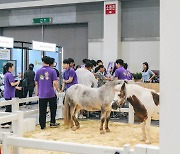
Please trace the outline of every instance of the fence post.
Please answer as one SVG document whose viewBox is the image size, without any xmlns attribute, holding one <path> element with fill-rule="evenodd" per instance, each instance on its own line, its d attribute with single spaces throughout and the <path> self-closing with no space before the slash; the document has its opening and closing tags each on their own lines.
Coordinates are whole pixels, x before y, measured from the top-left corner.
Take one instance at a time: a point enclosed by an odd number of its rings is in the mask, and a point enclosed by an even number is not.
<svg viewBox="0 0 180 154">
<path fill-rule="evenodd" d="M 122 154 L 129 154 L 130 148 L 130 144 L 126 144 L 122 147 L 124 147 L 123 152 Z"/>
<path fill-rule="evenodd" d="M 12 105 L 12 113 L 17 113 L 15 112 L 19 111 L 19 105 L 18 100 L 20 99 L 16 98 L 13 98 L 13 101 L 15 101 Z M 15 133 L 16 133 L 17 126 L 16 125 L 16 121 L 12 121 L 12 132 Z"/>
<path fill-rule="evenodd" d="M 22 111 L 18 111 L 14 112 L 18 115 L 18 118 L 16 122 L 15 123 L 15 132 L 16 130 L 15 134 L 19 137 L 23 137 L 23 131 L 24 133 L 23 129 L 23 125 L 24 115 Z M 14 147 L 14 154 L 23 154 L 23 149 L 19 147 Z"/>
<path fill-rule="evenodd" d="M 130 124 L 134 124 L 134 110 L 131 104 L 129 102 L 129 109 L 128 122 Z"/>
<path fill-rule="evenodd" d="M 17 111 L 19 111 L 19 103 L 18 102 L 19 98 L 13 98 L 14 102 L 15 101 L 12 105 L 12 112 L 15 113 Z"/>
<path fill-rule="evenodd" d="M 134 154 L 147 154 L 147 145 L 141 144 L 137 144 L 136 146 L 135 144 L 134 150 Z"/>
<path fill-rule="evenodd" d="M 3 133 L 2 136 L 2 153 L 5 154 L 10 154 L 10 150 L 8 146 L 7 145 L 7 137 L 11 134 L 7 132 L 5 133 Z"/>
</svg>

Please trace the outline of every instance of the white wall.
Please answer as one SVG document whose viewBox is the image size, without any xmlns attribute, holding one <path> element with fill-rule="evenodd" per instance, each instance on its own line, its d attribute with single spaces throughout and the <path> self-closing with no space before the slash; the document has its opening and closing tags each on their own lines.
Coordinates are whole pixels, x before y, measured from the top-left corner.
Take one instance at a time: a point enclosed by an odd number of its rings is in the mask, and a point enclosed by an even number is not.
<svg viewBox="0 0 180 154">
<path fill-rule="evenodd" d="M 104 45 L 103 40 L 99 39 L 100 40 L 89 40 L 88 43 L 88 59 L 94 59 L 95 60 L 102 59 L 103 51 L 103 43 Z"/>
<path fill-rule="evenodd" d="M 122 57 L 119 58 L 121 58 L 126 62 L 127 62 L 129 66 L 128 69 L 132 72 L 141 72 L 142 70 L 142 63 L 146 61 L 149 63 L 150 67 L 150 69 L 155 70 L 159 70 L 160 56 L 160 42 L 158 41 L 129 41 L 125 42 L 122 42 Z"/>
</svg>

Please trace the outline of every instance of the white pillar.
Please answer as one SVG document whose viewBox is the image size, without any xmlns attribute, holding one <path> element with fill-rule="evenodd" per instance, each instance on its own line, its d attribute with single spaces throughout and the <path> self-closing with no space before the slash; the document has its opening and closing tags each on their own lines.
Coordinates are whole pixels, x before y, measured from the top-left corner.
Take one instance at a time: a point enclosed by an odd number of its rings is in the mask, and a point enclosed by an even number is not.
<svg viewBox="0 0 180 154">
<path fill-rule="evenodd" d="M 108 63 L 111 62 L 115 61 L 119 56 L 121 41 L 121 2 L 117 0 L 105 0 L 104 5 L 104 44 L 103 61 L 105 66 L 107 66 Z"/>
<path fill-rule="evenodd" d="M 180 14 L 180 0 L 160 0 L 160 71 L 161 75 L 160 86 L 160 96 L 161 94 L 160 109 L 160 154 L 180 154 L 180 97 L 180 73 L 179 69 L 180 63 L 180 22 L 179 18 Z"/>
</svg>

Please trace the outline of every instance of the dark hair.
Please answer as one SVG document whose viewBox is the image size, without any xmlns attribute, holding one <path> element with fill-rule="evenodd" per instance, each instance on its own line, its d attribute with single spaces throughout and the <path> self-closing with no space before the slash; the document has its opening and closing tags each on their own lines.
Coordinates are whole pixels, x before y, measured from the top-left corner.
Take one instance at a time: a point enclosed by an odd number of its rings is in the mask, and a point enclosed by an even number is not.
<svg viewBox="0 0 180 154">
<path fill-rule="evenodd" d="M 85 67 L 88 68 L 92 68 L 93 66 L 93 64 L 89 62 L 85 64 Z"/>
<path fill-rule="evenodd" d="M 34 64 L 29 64 L 29 70 L 33 70 L 34 66 Z"/>
<path fill-rule="evenodd" d="M 68 58 L 68 59 L 70 63 L 74 63 L 74 59 L 70 58 Z"/>
<path fill-rule="evenodd" d="M 124 65 L 124 61 L 122 59 L 118 59 L 117 58 L 116 63 L 121 65 L 122 67 Z"/>
<path fill-rule="evenodd" d="M 50 60 L 51 58 L 47 56 L 45 56 L 42 58 L 42 62 L 44 62 L 46 64 L 50 64 Z"/>
<path fill-rule="evenodd" d="M 3 74 L 7 73 L 9 69 L 9 68 L 13 67 L 13 64 L 8 62 L 9 63 L 5 63 L 7 64 L 3 66 Z"/>
<path fill-rule="evenodd" d="M 85 64 L 91 61 L 88 59 L 84 59 L 81 61 Z"/>
<path fill-rule="evenodd" d="M 79 66 L 78 64 L 75 68 L 76 71 L 78 68 L 81 68 L 80 64 Z"/>
<path fill-rule="evenodd" d="M 124 68 L 127 69 L 128 68 L 128 64 L 126 63 L 124 63 Z"/>
<path fill-rule="evenodd" d="M 100 70 L 100 68 L 104 68 L 104 65 L 100 65 L 99 68 Z"/>
<path fill-rule="evenodd" d="M 142 63 L 145 65 L 146 65 L 146 70 L 141 71 L 143 72 L 147 72 L 149 68 L 149 64 L 146 62 Z"/>
<path fill-rule="evenodd" d="M 102 60 L 97 60 L 97 65 L 99 63 L 103 63 Z"/>
<path fill-rule="evenodd" d="M 55 60 L 54 58 L 50 58 L 50 62 L 49 63 L 50 65 L 54 64 Z"/>
<path fill-rule="evenodd" d="M 92 66 L 96 66 L 97 64 L 95 60 L 93 60 L 89 61 L 94 65 Z"/>
<path fill-rule="evenodd" d="M 63 64 L 70 64 L 70 63 L 69 59 L 64 59 L 63 62 Z"/>
</svg>

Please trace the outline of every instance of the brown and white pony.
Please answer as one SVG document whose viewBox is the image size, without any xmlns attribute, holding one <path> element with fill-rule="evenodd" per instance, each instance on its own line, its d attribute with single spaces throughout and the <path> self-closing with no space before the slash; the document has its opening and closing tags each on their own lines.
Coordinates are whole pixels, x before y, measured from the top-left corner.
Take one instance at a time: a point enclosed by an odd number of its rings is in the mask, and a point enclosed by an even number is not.
<svg viewBox="0 0 180 154">
<path fill-rule="evenodd" d="M 86 86 L 79 84 L 74 85 L 69 88 L 66 93 L 65 100 L 64 120 L 64 124 L 70 126 L 72 130 L 77 130 L 80 126 L 80 125 L 75 115 L 82 109 L 89 111 L 101 111 L 101 118 L 100 133 L 102 134 L 104 133 L 103 129 L 103 125 L 105 121 L 105 128 L 106 132 L 110 132 L 110 130 L 108 126 L 109 118 L 110 120 L 110 115 L 112 108 L 111 109 L 111 104 L 114 98 L 115 90 L 115 86 L 124 82 L 120 81 L 116 80 L 118 81 L 111 81 L 99 88 L 90 88 Z M 75 128 L 74 126 L 75 123 Z"/>
<path fill-rule="evenodd" d="M 112 103 L 112 108 L 115 109 L 116 109 L 122 106 L 125 102 L 127 100 L 133 107 L 135 114 L 139 119 L 142 125 L 142 141 L 146 141 L 147 145 L 151 143 L 150 134 L 150 130 L 151 118 L 155 120 L 159 120 L 159 109 L 160 111 L 159 102 L 159 94 L 158 94 L 153 90 L 147 89 L 140 86 L 136 84 L 130 84 L 125 81 L 124 82 L 122 85 L 117 85 L 115 88 L 115 95 L 114 99 Z"/>
</svg>

